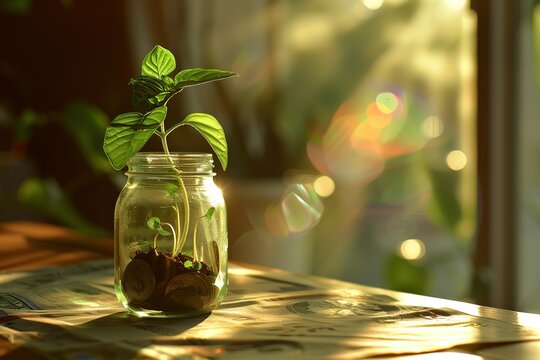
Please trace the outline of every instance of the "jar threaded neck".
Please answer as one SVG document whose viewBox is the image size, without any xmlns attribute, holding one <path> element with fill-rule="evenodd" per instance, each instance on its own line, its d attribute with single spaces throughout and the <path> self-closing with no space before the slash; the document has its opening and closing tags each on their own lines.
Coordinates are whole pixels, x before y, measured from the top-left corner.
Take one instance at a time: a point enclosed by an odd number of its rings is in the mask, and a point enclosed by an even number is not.
<svg viewBox="0 0 540 360">
<path fill-rule="evenodd" d="M 128 162 L 128 171 L 125 173 L 129 176 L 138 175 L 157 175 L 168 176 L 181 174 L 182 177 L 187 176 L 214 176 L 213 167 L 214 169 L 212 154 L 206 153 L 172 153 L 169 155 L 162 153 L 140 152 L 132 157 Z"/>
</svg>

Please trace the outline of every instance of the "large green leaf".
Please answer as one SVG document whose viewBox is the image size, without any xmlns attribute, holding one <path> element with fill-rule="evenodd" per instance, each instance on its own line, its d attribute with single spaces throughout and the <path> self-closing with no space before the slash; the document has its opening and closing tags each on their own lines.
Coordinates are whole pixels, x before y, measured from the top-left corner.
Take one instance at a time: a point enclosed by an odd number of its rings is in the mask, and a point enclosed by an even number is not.
<svg viewBox="0 0 540 360">
<path fill-rule="evenodd" d="M 132 101 L 136 108 L 138 110 L 146 112 L 162 104 L 151 100 L 163 93 L 168 93 L 171 89 L 169 85 L 164 80 L 148 76 L 140 76 L 131 79 L 129 83 L 132 89 Z"/>
<path fill-rule="evenodd" d="M 171 73 L 175 69 L 176 65 L 175 59 L 173 54 L 168 50 L 158 45 L 156 45 L 146 56 L 143 61 L 141 74 L 145 76 L 150 76 L 159 79 Z"/>
<path fill-rule="evenodd" d="M 114 169 L 119 170 L 123 168 L 127 163 L 129 159 L 141 149 L 164 120 L 166 115 L 167 109 L 164 105 L 144 114 L 133 112 L 118 115 L 109 125 L 106 130 L 103 148 Z"/>
<path fill-rule="evenodd" d="M 225 79 L 230 77 L 237 76 L 237 74 L 233 72 L 215 69 L 207 69 L 196 68 L 192 69 L 186 69 L 179 72 L 175 77 L 175 86 L 177 90 L 183 87 L 191 86 L 209 82 L 214 81 Z"/>
<path fill-rule="evenodd" d="M 183 120 L 181 124 L 186 124 L 191 126 L 201 133 L 216 154 L 222 166 L 223 170 L 227 169 L 228 157 L 228 149 L 224 131 L 222 127 L 215 117 L 209 114 L 203 113 L 192 113 Z"/>
</svg>

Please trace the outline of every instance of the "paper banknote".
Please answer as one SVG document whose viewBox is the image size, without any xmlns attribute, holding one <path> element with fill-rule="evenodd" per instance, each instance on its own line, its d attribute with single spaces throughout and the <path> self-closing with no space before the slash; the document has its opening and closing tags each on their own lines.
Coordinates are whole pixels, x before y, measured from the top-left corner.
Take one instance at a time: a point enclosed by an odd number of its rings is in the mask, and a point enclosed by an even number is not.
<svg viewBox="0 0 540 360">
<path fill-rule="evenodd" d="M 126 314 L 118 303 L 113 290 L 112 260 L 101 260 L 74 265 L 15 273 L 0 273 L 0 335 L 53 359 L 124 359 L 129 358 L 154 359 L 203 359 L 232 358 L 236 359 L 271 358 L 317 359 L 321 358 L 352 359 L 388 354 L 427 352 L 468 344 L 503 342 L 540 339 L 540 330 L 521 326 L 508 315 L 512 313 L 455 302 L 404 294 L 326 279 L 234 266 L 230 270 L 230 292 L 222 304 L 213 314 L 187 319 L 142 319 Z"/>
</svg>

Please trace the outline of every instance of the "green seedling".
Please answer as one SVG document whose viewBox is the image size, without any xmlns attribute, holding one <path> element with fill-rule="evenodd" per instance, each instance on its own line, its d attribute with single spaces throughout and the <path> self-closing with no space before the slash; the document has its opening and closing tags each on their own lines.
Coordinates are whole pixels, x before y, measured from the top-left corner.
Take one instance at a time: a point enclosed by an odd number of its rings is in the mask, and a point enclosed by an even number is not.
<svg viewBox="0 0 540 360">
<path fill-rule="evenodd" d="M 166 236 L 168 236 L 173 235 L 176 240 L 176 232 L 174 228 L 171 224 L 167 223 L 162 223 L 160 219 L 157 217 L 150 217 L 147 221 L 147 225 L 151 230 L 155 230 L 157 232 L 153 240 L 154 248 L 157 248 L 157 239 L 159 235 Z M 166 226 L 172 231 L 170 232 L 164 229 L 162 225 Z"/>
<path fill-rule="evenodd" d="M 184 263 L 184 267 L 187 269 L 193 269 L 199 271 L 202 269 L 202 263 L 198 262 L 193 262 L 189 260 L 186 260 Z"/>
<path fill-rule="evenodd" d="M 170 76 L 176 68 L 176 61 L 174 56 L 169 50 L 157 45 L 144 58 L 141 68 L 141 75 L 131 79 L 129 84 L 132 88 L 132 98 L 134 105 L 142 112 L 131 112 L 123 113 L 114 118 L 107 128 L 105 134 L 103 148 L 113 168 L 119 170 L 123 168 L 132 156 L 139 152 L 152 136 L 159 136 L 165 154 L 170 155 L 167 138 L 172 132 L 185 125 L 195 128 L 208 143 L 216 155 L 223 169 L 226 170 L 228 162 L 228 148 L 223 128 L 214 116 L 204 113 L 193 113 L 188 115 L 181 121 L 176 123 L 167 129 L 165 123 L 168 101 L 186 88 L 229 78 L 238 75 L 233 72 L 214 69 L 204 69 L 198 68 L 181 70 L 174 77 Z M 178 185 L 168 184 L 166 190 L 171 197 L 179 190 L 183 199 L 183 225 L 180 219 L 180 212 L 177 206 L 173 206 L 176 218 L 176 224 L 161 223 L 159 218 L 153 217 L 147 221 L 147 226 L 157 232 L 153 242 L 156 246 L 158 236 L 174 236 L 174 243 L 172 255 L 176 256 L 181 250 L 187 239 L 190 211 L 187 193 L 180 170 L 175 167 L 171 157 L 169 159 L 171 167 L 177 175 Z M 170 232 L 164 229 L 165 225 Z"/>
</svg>

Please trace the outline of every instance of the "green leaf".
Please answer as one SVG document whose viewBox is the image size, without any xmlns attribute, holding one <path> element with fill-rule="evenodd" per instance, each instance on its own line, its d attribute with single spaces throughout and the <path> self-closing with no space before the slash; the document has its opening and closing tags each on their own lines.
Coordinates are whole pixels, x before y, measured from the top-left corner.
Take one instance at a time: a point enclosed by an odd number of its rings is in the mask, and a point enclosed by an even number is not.
<svg viewBox="0 0 540 360">
<path fill-rule="evenodd" d="M 163 104 L 167 98 L 171 96 L 174 92 L 172 91 L 164 91 L 148 99 L 148 102 L 151 104 L 156 105 Z"/>
<path fill-rule="evenodd" d="M 186 260 L 184 263 L 184 267 L 187 269 L 193 268 L 193 262 L 189 260 Z"/>
<path fill-rule="evenodd" d="M 167 193 L 167 196 L 171 196 L 172 197 L 176 196 L 179 188 L 180 187 L 176 184 L 170 183 L 166 183 L 164 186 Z"/>
<path fill-rule="evenodd" d="M 137 109 L 145 112 L 150 110 L 161 104 L 152 100 L 157 96 L 164 93 L 167 94 L 171 92 L 172 88 L 166 82 L 161 79 L 148 76 L 140 76 L 131 79 L 129 83 L 132 90 L 132 101 Z"/>
<path fill-rule="evenodd" d="M 144 247 L 148 247 L 152 244 L 148 241 L 146 240 L 142 240 L 137 242 L 129 246 L 136 247 L 134 246 Z"/>
<path fill-rule="evenodd" d="M 156 231 L 161 235 L 168 236 L 172 234 L 172 233 L 164 229 L 161 225 L 161 221 L 159 217 L 154 217 L 149 218 L 146 223 L 148 228 L 149 228 Z"/>
<path fill-rule="evenodd" d="M 204 218 L 208 221 L 210 221 L 215 211 L 215 208 L 214 207 L 210 207 L 207 212 L 203 217 Z"/>
<path fill-rule="evenodd" d="M 194 262 L 193 268 L 198 271 L 202 269 L 202 264 L 200 262 L 196 262 L 195 264 Z"/>
<path fill-rule="evenodd" d="M 153 230 L 157 230 L 161 227 L 160 222 L 160 218 L 158 217 L 150 217 L 147 221 L 147 227 Z"/>
<path fill-rule="evenodd" d="M 108 126 L 105 133 L 103 148 L 110 162 L 114 169 L 119 170 L 125 166 L 131 157 L 141 149 L 164 120 L 166 115 L 167 109 L 164 105 L 144 114 L 132 112 L 118 115 Z"/>
<path fill-rule="evenodd" d="M 191 126 L 201 133 L 216 154 L 222 166 L 223 170 L 226 170 L 228 161 L 228 149 L 224 131 L 217 119 L 210 114 L 200 113 L 192 113 L 185 118 L 182 122 L 182 124 L 186 124 Z"/>
<path fill-rule="evenodd" d="M 186 69 L 179 72 L 175 77 L 176 90 L 178 89 L 189 86 L 197 85 L 205 83 L 224 79 L 239 75 L 233 72 L 215 69 L 209 69 L 196 68 L 192 69 Z"/>
<path fill-rule="evenodd" d="M 145 76 L 150 76 L 159 79 L 171 73 L 175 69 L 176 65 L 175 59 L 173 54 L 168 50 L 158 45 L 156 45 L 146 56 L 143 61 L 141 74 Z"/>
<path fill-rule="evenodd" d="M 167 236 L 172 235 L 172 233 L 164 229 L 161 226 L 157 229 L 160 235 Z"/>
<path fill-rule="evenodd" d="M 162 76 L 162 81 L 167 84 L 170 88 L 173 88 L 175 84 L 175 80 L 168 76 Z"/>
</svg>

